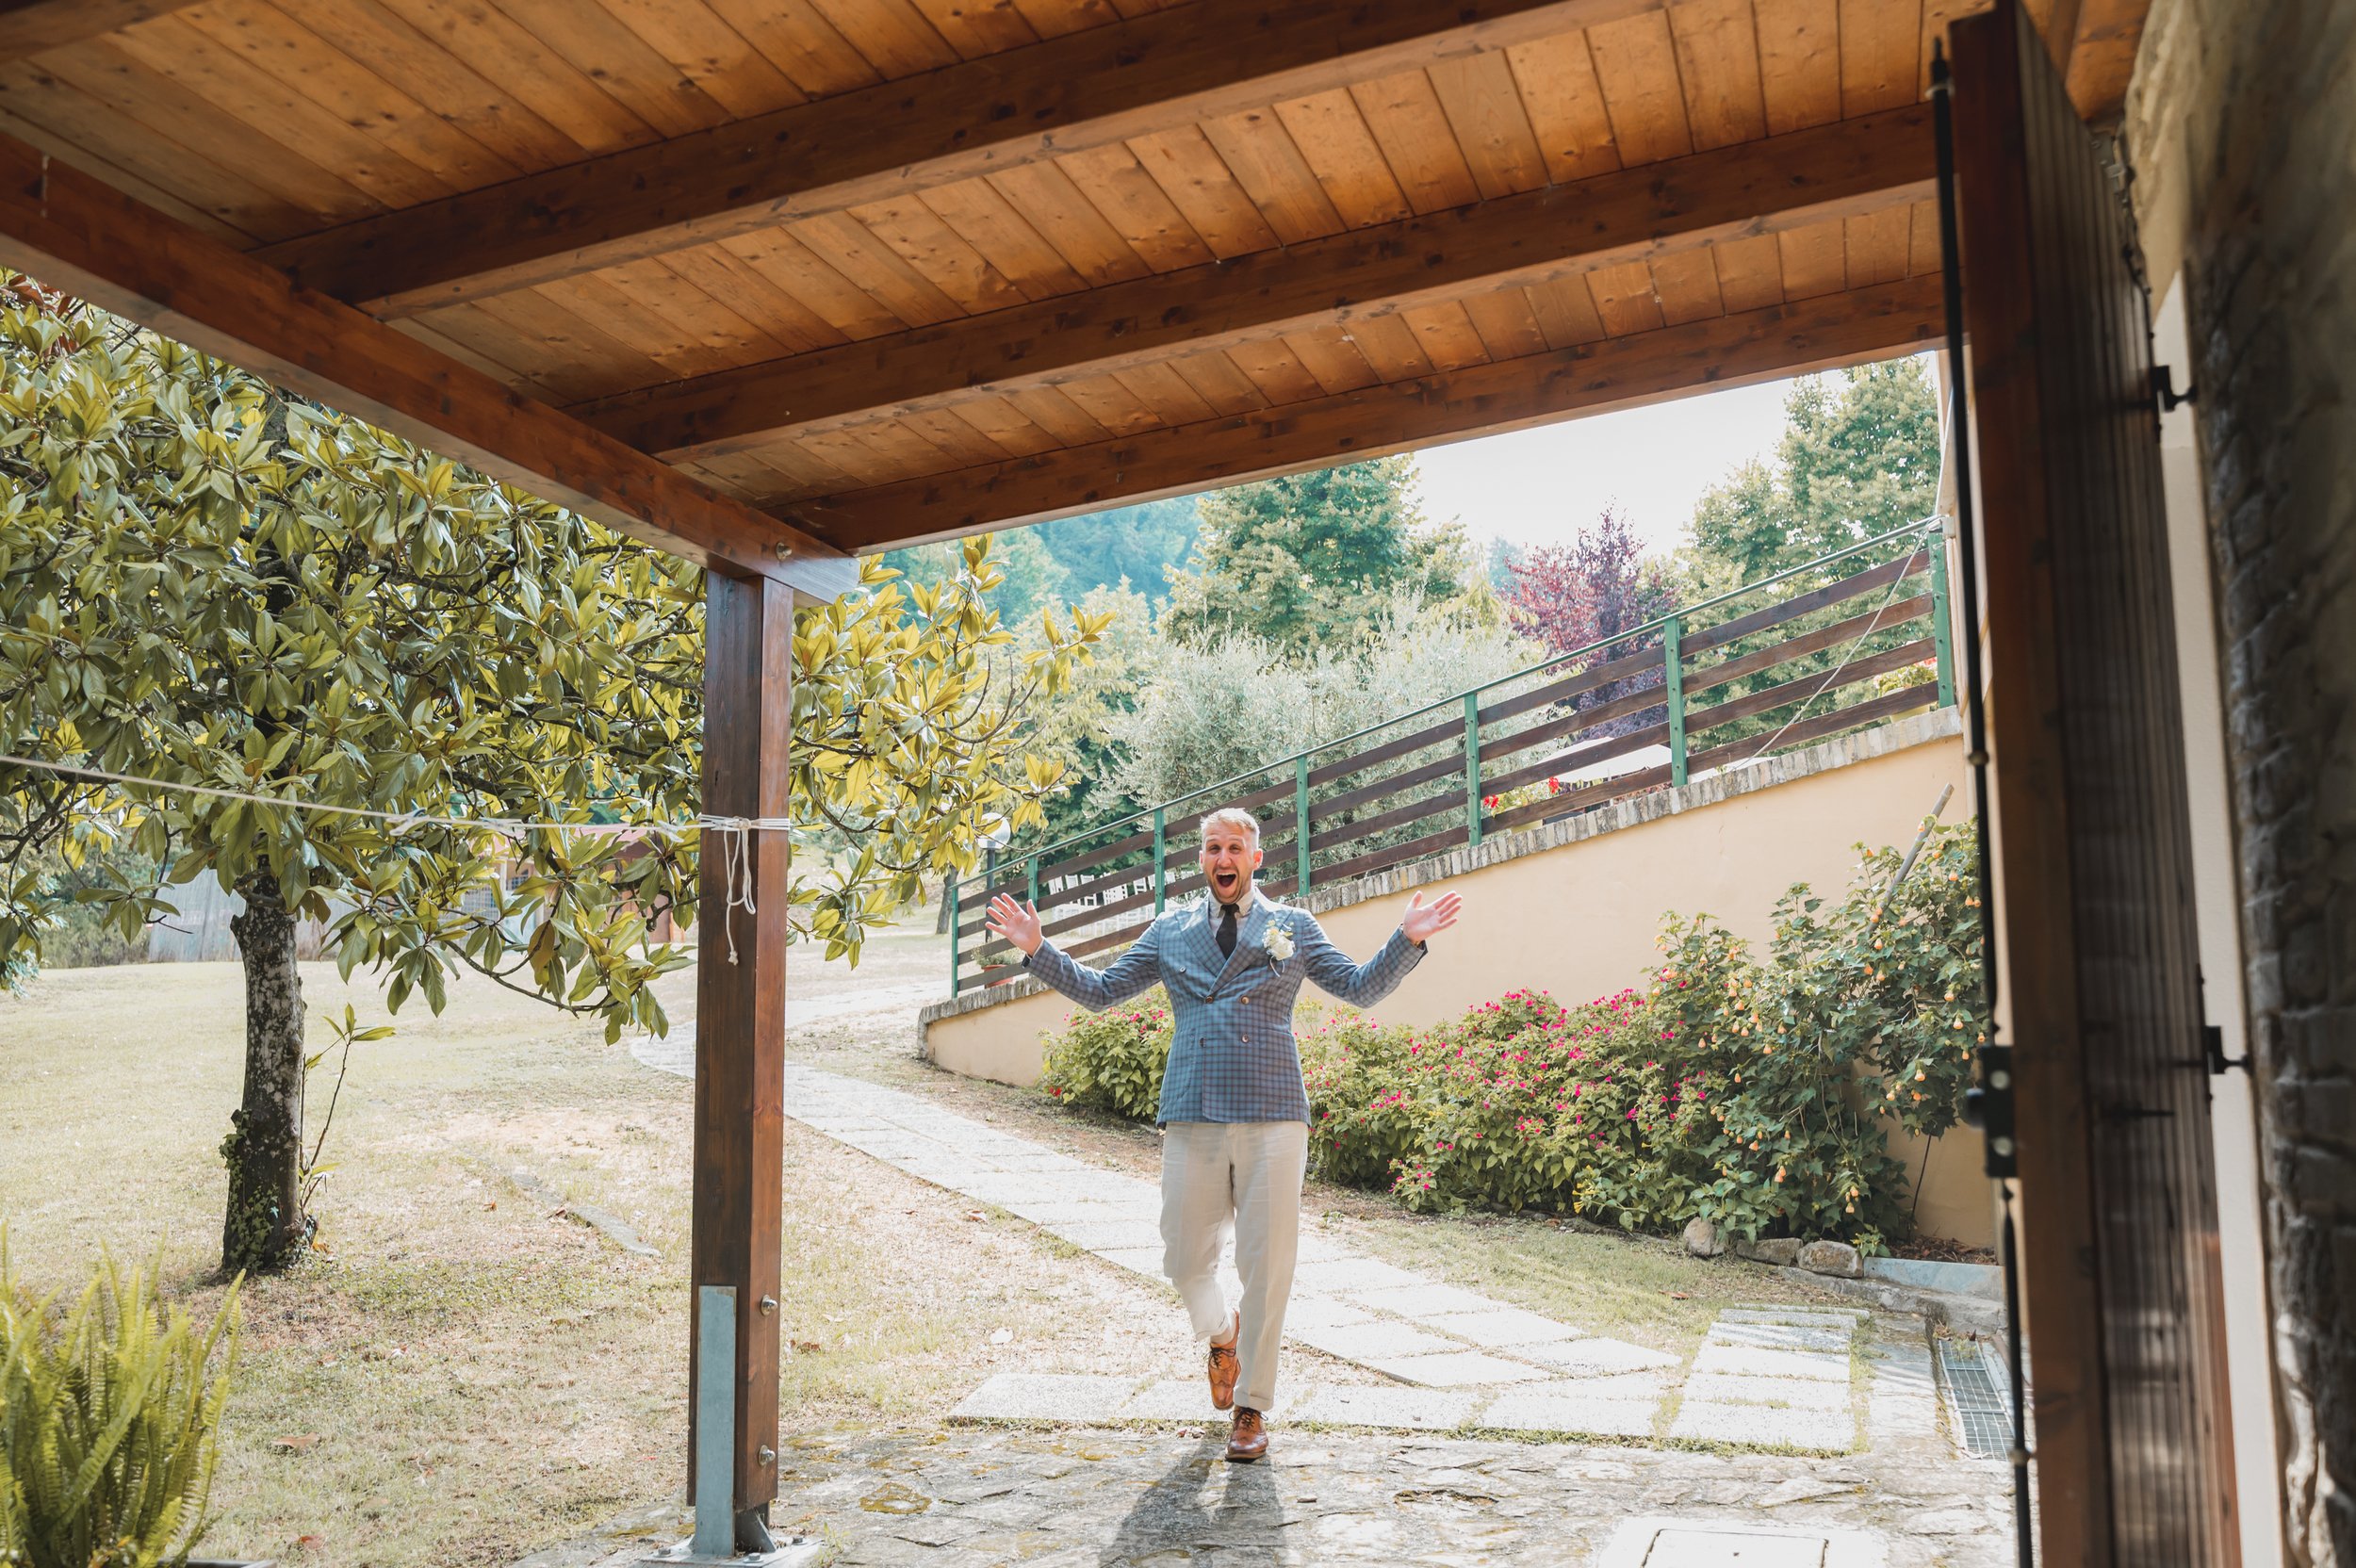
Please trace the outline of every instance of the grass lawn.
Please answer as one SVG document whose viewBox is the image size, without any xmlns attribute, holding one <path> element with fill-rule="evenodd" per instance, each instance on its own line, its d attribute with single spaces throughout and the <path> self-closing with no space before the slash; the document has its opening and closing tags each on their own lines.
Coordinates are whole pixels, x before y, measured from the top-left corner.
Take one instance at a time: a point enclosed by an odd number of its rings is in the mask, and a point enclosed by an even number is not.
<svg viewBox="0 0 2356 1568">
<path fill-rule="evenodd" d="M 500 1565 L 678 1488 L 683 1477 L 691 1086 L 602 1043 L 601 1029 L 483 982 L 466 982 L 438 1020 L 413 1002 L 389 1040 L 358 1047 L 332 1131 L 319 1252 L 290 1277 L 251 1281 L 209 1551 L 312 1565 Z M 996 1370 L 1192 1374 L 1184 1318 L 1171 1295 L 1006 1217 L 909 1178 L 787 1122 L 783 1396 L 787 1431 L 933 1421 Z M 169 1293 L 205 1311 L 214 1306 L 224 1174 L 217 1152 L 237 1097 L 243 1045 L 241 975 L 232 964 L 52 972 L 0 1009 L 0 1216 L 19 1276 L 41 1292 L 78 1289 L 104 1250 L 128 1262 L 161 1254 Z M 1806 1298 L 1763 1270 L 1699 1263 L 1661 1240 L 1596 1234 L 1544 1220 L 1415 1218 L 1373 1194 L 1313 1187 L 1314 1221 L 1350 1245 L 1601 1331 L 1686 1353 L 1716 1308 L 1735 1300 Z M 941 1075 L 916 1060 L 915 1004 L 945 973 L 945 942 L 920 929 L 877 939 L 858 972 L 794 955 L 790 1048 L 818 1065 L 894 1084 L 1106 1167 L 1151 1176 L 1159 1166 L 1153 1132 L 1060 1110 L 1039 1094 Z M 306 1005 L 384 1021 L 376 988 L 305 965 Z M 598 1206 L 627 1218 L 658 1255 L 633 1256 L 535 1193 Z M 693 1019 L 692 973 L 663 983 L 673 1020 Z M 1373 1373 L 1297 1360 L 1295 1375 L 1360 1381 Z M 315 1125 L 331 1080 L 314 1079 Z"/>
<path fill-rule="evenodd" d="M 679 1486 L 685 1438 L 690 1086 L 602 1044 L 601 1030 L 482 982 L 456 986 L 442 1018 L 404 1007 L 393 1039 L 358 1048 L 332 1134 L 320 1253 L 291 1278 L 250 1281 L 210 1550 L 308 1565 L 502 1564 Z M 1186 1344 L 1176 1302 L 1118 1270 L 787 1123 L 784 1401 L 789 1428 L 938 1417 L 992 1370 L 1153 1370 Z M 214 1305 L 224 1173 L 216 1152 L 237 1100 L 243 1046 L 241 977 L 233 964 L 50 972 L 0 1014 L 0 1216 L 19 1276 L 41 1292 L 79 1288 L 104 1250 L 130 1262 L 162 1252 L 169 1292 L 205 1310 Z M 513 1184 L 518 1169 L 548 1190 L 626 1217 L 660 1255 L 636 1258 Z M 893 941 L 859 971 L 797 964 L 795 989 L 823 1004 L 893 976 Z M 307 965 L 305 1004 L 383 1019 L 375 988 Z M 690 977 L 668 980 L 678 1016 L 693 1016 Z"/>
</svg>

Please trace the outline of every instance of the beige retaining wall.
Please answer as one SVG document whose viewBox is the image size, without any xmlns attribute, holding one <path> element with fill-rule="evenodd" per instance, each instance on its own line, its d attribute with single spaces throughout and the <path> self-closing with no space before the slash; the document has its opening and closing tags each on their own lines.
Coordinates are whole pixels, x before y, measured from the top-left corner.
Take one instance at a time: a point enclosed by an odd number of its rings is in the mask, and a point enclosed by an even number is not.
<svg viewBox="0 0 2356 1568">
<path fill-rule="evenodd" d="M 1396 924 L 1411 891 L 1444 882 L 1465 898 L 1460 925 L 1434 942 L 1432 956 L 1372 1013 L 1384 1022 L 1432 1023 L 1513 988 L 1534 988 L 1580 1001 L 1637 984 L 1659 960 L 1654 941 L 1664 912 L 1706 912 L 1763 947 L 1776 899 L 1795 881 L 1827 892 L 1846 888 L 1857 866 L 1856 845 L 1908 844 L 1944 789 L 1953 787 L 1944 820 L 1969 815 L 1970 786 L 1955 711 L 1942 710 L 1665 792 L 1637 797 L 1569 823 L 1501 837 L 1471 849 L 1313 894 L 1309 903 L 1337 944 L 1360 956 L 1374 951 Z M 1041 1073 L 1042 1034 L 1063 1026 L 1072 1004 L 1026 978 L 932 1005 L 922 1016 L 927 1057 L 948 1070 L 1022 1086 Z M 1922 1175 L 1916 1217 L 1923 1231 L 1976 1246 L 1993 1244 L 1993 1214 L 1975 1132 L 1962 1128 L 1929 1147 L 1899 1135 L 1891 1148 Z"/>
</svg>

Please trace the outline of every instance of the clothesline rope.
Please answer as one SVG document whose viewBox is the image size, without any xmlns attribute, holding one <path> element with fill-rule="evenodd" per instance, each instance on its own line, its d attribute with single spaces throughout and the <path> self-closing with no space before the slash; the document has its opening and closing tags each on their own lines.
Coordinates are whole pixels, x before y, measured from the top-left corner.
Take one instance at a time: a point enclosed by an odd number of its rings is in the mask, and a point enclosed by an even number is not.
<svg viewBox="0 0 2356 1568">
<path fill-rule="evenodd" d="M 732 915 L 737 908 L 755 915 L 752 832 L 792 832 L 791 819 L 701 813 L 687 821 L 611 824 L 561 822 L 503 818 L 467 818 L 344 806 L 156 778 L 0 753 L 0 766 L 19 767 L 66 776 L 389 824 L 396 836 L 418 825 L 484 831 L 516 841 L 532 832 L 604 839 L 628 835 L 677 835 L 691 830 L 719 833 L 727 901 L 722 923 L 731 966 L 739 962 Z"/>
<path fill-rule="evenodd" d="M 487 830 L 514 839 L 535 831 L 585 837 L 610 837 L 635 834 L 675 834 L 711 828 L 734 832 L 792 831 L 791 819 L 700 813 L 689 820 L 637 823 L 574 823 L 512 818 L 457 817 L 343 806 L 120 773 L 0 753 L 0 766 L 16 766 L 64 776 L 301 810 L 385 822 L 401 830 L 417 825 Z"/>
</svg>

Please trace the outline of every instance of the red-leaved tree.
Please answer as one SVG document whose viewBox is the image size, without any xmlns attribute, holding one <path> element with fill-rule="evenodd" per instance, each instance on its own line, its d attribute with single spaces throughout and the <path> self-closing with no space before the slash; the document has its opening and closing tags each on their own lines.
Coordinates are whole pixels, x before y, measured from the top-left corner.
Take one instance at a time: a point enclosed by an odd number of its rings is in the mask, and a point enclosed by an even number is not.
<svg viewBox="0 0 2356 1568">
<path fill-rule="evenodd" d="M 1672 592 L 1662 562 L 1645 555 L 1642 540 L 1624 517 L 1607 506 L 1594 525 L 1581 529 L 1571 542 L 1532 547 L 1515 563 L 1505 603 L 1515 629 L 1562 654 L 1601 644 L 1588 664 L 1624 656 L 1659 642 L 1659 631 L 1633 632 L 1673 609 Z M 1660 683 L 1659 670 L 1626 680 L 1612 682 L 1574 698 L 1577 709 L 1587 710 Z M 1617 735 L 1656 720 L 1652 714 L 1634 714 L 1598 726 L 1595 736 Z"/>
</svg>

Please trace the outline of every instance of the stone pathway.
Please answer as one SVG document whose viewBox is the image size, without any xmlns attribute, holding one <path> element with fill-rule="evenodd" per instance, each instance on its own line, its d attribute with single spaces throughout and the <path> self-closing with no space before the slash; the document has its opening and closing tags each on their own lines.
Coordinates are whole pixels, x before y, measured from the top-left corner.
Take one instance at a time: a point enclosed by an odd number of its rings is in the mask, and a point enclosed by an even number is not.
<svg viewBox="0 0 2356 1568">
<path fill-rule="evenodd" d="M 1886 1313 L 1859 1353 L 1863 1310 L 1799 1311 L 1770 1307 L 1721 1313 L 1689 1371 L 1676 1356 L 1581 1329 L 1304 1235 L 1286 1327 L 1287 1340 L 1389 1377 L 1394 1385 L 1320 1385 L 1297 1374 L 1269 1416 L 1295 1424 L 1435 1431 L 1488 1431 L 1546 1438 L 1679 1439 L 1736 1447 L 1837 1454 L 1938 1440 L 1939 1407 L 1922 1320 Z M 1158 1190 L 1154 1184 L 1074 1159 L 900 1090 L 789 1062 L 784 1093 L 788 1114 L 815 1130 L 920 1179 L 1004 1209 L 1116 1266 L 1162 1282 Z M 1003 1373 L 987 1380 L 953 1413 L 956 1419 L 1073 1424 L 1212 1419 L 1203 1380 Z M 693 1075 L 692 1036 L 635 1044 L 639 1059 L 662 1070 Z M 1231 1249 L 1221 1266 L 1228 1295 L 1239 1295 Z"/>
<path fill-rule="evenodd" d="M 1170 1568 L 1350 1563 L 1642 1568 L 1997 1568 L 2012 1560 L 2004 1467 L 1987 1460 L 1932 1465 L 1879 1455 L 1838 1459 L 1287 1430 L 1266 1463 L 1224 1464 L 1217 1433 L 1088 1428 L 1055 1429 L 995 1426 L 809 1431 L 788 1439 L 772 1521 L 780 1531 L 826 1540 L 832 1568 Z M 589 1537 L 538 1553 L 515 1568 L 624 1568 L 688 1532 L 689 1519 L 677 1504 L 624 1514 Z"/>
</svg>

